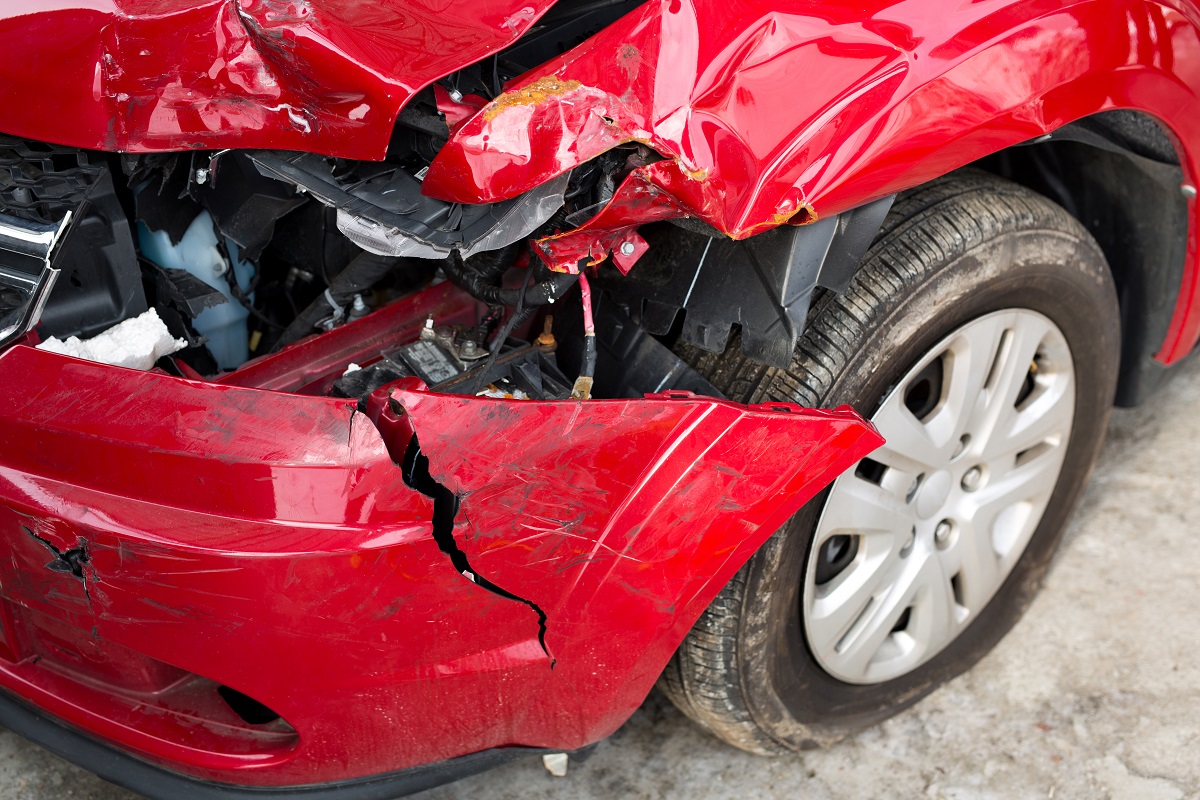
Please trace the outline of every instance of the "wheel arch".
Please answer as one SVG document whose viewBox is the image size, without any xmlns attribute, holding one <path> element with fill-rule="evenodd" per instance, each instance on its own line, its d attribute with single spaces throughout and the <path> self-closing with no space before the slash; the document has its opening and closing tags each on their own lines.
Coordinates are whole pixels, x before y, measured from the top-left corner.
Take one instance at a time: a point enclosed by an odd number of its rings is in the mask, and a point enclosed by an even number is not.
<svg viewBox="0 0 1200 800">
<path fill-rule="evenodd" d="M 1178 149 L 1162 123 L 1145 112 L 1121 110 L 1100 113 L 1068 125 L 1039 140 L 1006 149 L 978 161 L 973 165 L 1026 186 L 1056 201 L 1089 230 L 1102 249 L 1116 283 L 1121 311 L 1122 345 L 1121 364 L 1116 403 L 1124 407 L 1142 403 L 1165 379 L 1171 369 L 1155 357 L 1169 336 L 1188 267 L 1189 205 Z"/>
</svg>

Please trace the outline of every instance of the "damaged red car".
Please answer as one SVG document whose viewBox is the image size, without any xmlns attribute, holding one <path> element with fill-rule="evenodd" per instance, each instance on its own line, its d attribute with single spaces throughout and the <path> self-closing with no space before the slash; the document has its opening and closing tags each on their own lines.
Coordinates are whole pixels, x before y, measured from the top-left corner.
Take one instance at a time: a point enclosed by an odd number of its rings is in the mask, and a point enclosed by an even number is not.
<svg viewBox="0 0 1200 800">
<path fill-rule="evenodd" d="M 1200 11 L 1188 0 L 762 2 L 690 0 L 12 0 L 0 8 L 0 723 L 112 781 L 153 798 L 390 798 L 517 758 L 580 752 L 617 730 L 657 683 L 696 723 L 740 748 L 767 755 L 818 746 L 907 707 L 987 653 L 1031 601 L 1097 456 L 1111 406 L 1148 399 L 1200 337 L 1194 158 L 1200 147 Z"/>
</svg>

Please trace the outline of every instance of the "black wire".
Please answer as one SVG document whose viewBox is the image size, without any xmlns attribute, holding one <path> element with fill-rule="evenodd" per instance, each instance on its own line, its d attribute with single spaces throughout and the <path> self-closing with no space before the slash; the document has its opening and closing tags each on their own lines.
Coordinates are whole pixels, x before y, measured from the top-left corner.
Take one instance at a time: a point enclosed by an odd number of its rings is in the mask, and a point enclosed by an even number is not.
<svg viewBox="0 0 1200 800">
<path fill-rule="evenodd" d="M 525 291 L 521 291 L 518 296 L 518 300 L 513 312 L 498 333 L 493 341 L 493 346 L 487 360 L 473 382 L 469 393 L 474 396 L 482 389 L 483 383 L 493 368 L 502 348 L 510 335 L 517 325 L 533 313 L 534 309 L 525 310 L 524 305 Z M 531 264 L 528 270 L 528 275 L 524 289 L 533 283 L 535 270 Z"/>
<path fill-rule="evenodd" d="M 593 333 L 584 335 L 584 351 L 582 363 L 580 368 L 579 377 L 594 377 L 597 357 L 596 335 Z"/>
<path fill-rule="evenodd" d="M 238 284 L 234 264 L 224 240 L 214 220 L 214 234 L 216 235 L 218 251 L 227 264 L 227 268 L 223 275 L 232 295 L 242 307 L 262 323 L 282 332 L 286 327 L 270 319 L 256 309 Z M 259 268 L 255 266 L 256 275 L 251 282 L 251 292 L 257 285 Z"/>
</svg>

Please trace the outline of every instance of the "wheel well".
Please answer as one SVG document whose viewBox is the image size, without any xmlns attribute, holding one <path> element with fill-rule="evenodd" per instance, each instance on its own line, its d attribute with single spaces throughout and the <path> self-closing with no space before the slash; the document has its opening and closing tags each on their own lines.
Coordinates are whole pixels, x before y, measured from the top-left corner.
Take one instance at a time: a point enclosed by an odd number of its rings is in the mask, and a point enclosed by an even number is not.
<svg viewBox="0 0 1200 800">
<path fill-rule="evenodd" d="M 1020 183 L 1058 202 L 1087 228 L 1100 245 L 1111 268 L 1118 291 L 1122 334 L 1122 354 L 1116 401 L 1121 407 L 1139 404 L 1161 384 L 1170 370 L 1153 358 L 1165 338 L 1179 294 L 1187 252 L 1188 232 L 1188 204 L 1180 189 L 1182 173 L 1175 150 L 1163 128 L 1150 116 L 1129 110 L 1102 113 L 1061 128 L 1049 137 L 1003 150 L 973 165 Z"/>
</svg>

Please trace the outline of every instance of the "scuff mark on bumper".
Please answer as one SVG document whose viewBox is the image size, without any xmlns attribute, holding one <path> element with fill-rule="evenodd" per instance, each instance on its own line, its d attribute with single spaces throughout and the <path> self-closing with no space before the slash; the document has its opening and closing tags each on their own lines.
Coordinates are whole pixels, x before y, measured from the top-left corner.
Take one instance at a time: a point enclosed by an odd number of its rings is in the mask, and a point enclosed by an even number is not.
<svg viewBox="0 0 1200 800">
<path fill-rule="evenodd" d="M 381 390 L 387 406 L 403 410 L 402 425 L 366 425 L 350 401 L 192 381 L 94 364 L 18 345 L 0 356 L 0 368 L 25 378 L 0 385 L 0 688 L 83 730 L 186 774 L 244 785 L 287 785 L 353 778 L 514 744 L 572 750 L 603 738 L 628 719 L 705 605 L 768 535 L 829 480 L 880 442 L 871 427 L 850 411 L 804 411 L 792 406 L 751 407 L 678 393 L 640 399 L 540 402 L 432 394 L 412 384 Z M 197 729 L 174 706 L 146 714 L 146 692 L 166 703 L 175 687 L 212 686 L 228 685 L 279 713 L 295 732 L 249 729 L 235 718 Z M 429 461 L 430 476 L 461 502 L 452 533 L 464 570 L 535 604 L 550 620 L 541 643 L 530 606 L 465 579 L 430 533 L 435 501 L 405 485 L 398 467 L 415 432 Z M 60 554 L 86 540 L 91 610 L 76 580 L 45 569 L 51 550 L 19 528 L 30 520 L 55 520 L 52 542 Z M 35 635 L 55 644 L 31 656 L 25 644 Z"/>
</svg>

